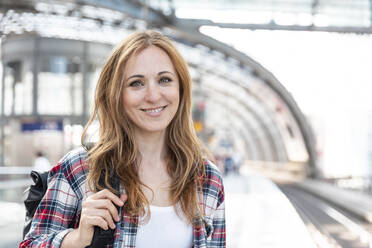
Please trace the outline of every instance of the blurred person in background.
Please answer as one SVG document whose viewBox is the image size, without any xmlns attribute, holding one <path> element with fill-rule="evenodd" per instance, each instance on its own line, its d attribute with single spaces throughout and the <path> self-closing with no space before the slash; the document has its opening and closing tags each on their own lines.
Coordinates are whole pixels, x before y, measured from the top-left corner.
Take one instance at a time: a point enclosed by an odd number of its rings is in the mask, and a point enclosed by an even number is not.
<svg viewBox="0 0 372 248">
<path fill-rule="evenodd" d="M 234 168 L 234 172 L 237 174 L 241 173 L 240 172 L 240 167 L 241 167 L 243 160 L 242 162 L 242 157 L 240 153 L 236 151 L 234 151 L 232 157 Z"/>
<path fill-rule="evenodd" d="M 227 175 L 234 171 L 234 167 L 235 167 L 233 158 L 229 154 L 225 157 L 224 161 L 225 175 Z"/>
<path fill-rule="evenodd" d="M 36 157 L 34 161 L 33 170 L 39 172 L 44 172 L 50 170 L 52 167 L 48 159 L 44 156 L 43 152 L 39 151 L 37 151 L 35 155 L 36 155 Z"/>
<path fill-rule="evenodd" d="M 114 247 L 176 247 L 180 248 L 201 247 L 225 247 L 225 227 L 224 190 L 221 176 L 216 166 L 206 158 L 194 131 L 191 116 L 191 79 L 187 64 L 170 40 L 158 32 L 152 31 L 145 31 L 132 34 L 116 47 L 103 68 L 95 91 L 95 108 L 82 136 L 83 148 L 71 151 L 50 171 L 48 181 L 48 189 L 36 212 L 29 232 L 19 247 L 60 247 L 64 248 L 85 247 L 91 244 L 95 225 L 105 229 L 115 229 Z M 88 127 L 97 118 L 100 124 L 99 139 L 89 150 L 86 144 Z M 107 175 L 116 175 L 120 180 L 120 192 L 116 192 Z M 104 188 L 98 183 L 104 174 Z"/>
</svg>

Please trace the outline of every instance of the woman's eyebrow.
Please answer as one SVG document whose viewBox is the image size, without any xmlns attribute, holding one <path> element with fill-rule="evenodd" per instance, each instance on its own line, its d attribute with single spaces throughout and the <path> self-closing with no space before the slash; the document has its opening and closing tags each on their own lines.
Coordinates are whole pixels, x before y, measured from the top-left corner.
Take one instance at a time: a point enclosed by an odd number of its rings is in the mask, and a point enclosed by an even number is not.
<svg viewBox="0 0 372 248">
<path fill-rule="evenodd" d="M 174 75 L 175 74 L 169 71 L 162 71 L 157 74 L 159 75 L 166 73 L 169 73 Z"/>
<path fill-rule="evenodd" d="M 130 79 L 135 77 L 144 78 L 144 75 L 138 74 L 134 74 L 136 75 L 133 75 L 126 79 L 126 81 Z"/>
<path fill-rule="evenodd" d="M 133 75 L 127 78 L 126 81 L 127 81 L 132 78 L 138 77 L 139 78 L 144 78 L 145 76 L 141 74 L 136 74 L 134 75 Z M 162 71 L 157 74 L 159 75 L 166 73 L 169 73 L 173 75 L 175 74 L 169 71 Z"/>
</svg>

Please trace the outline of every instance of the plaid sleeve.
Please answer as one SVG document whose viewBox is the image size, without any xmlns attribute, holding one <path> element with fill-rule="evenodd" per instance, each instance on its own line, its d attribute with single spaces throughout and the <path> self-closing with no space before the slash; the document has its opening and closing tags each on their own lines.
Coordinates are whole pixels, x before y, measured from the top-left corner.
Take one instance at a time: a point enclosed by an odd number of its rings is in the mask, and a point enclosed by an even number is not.
<svg viewBox="0 0 372 248">
<path fill-rule="evenodd" d="M 69 167 L 67 159 L 61 161 L 50 171 L 48 179 L 48 189 L 37 209 L 33 218 L 30 230 L 23 241 L 19 245 L 20 248 L 34 248 L 38 247 L 59 248 L 65 235 L 72 230 L 75 224 L 75 218 L 79 203 L 78 198 L 71 185 L 71 180 L 66 180 L 65 167 Z"/>
<path fill-rule="evenodd" d="M 207 182 L 205 187 L 204 192 L 206 207 L 206 213 L 209 218 L 208 222 L 212 225 L 211 228 L 212 234 L 211 232 L 210 238 L 207 238 L 207 248 L 222 248 L 226 247 L 226 237 L 225 214 L 225 196 L 223 183 L 221 175 L 217 167 L 212 163 L 209 160 L 206 165 L 206 172 Z"/>
<path fill-rule="evenodd" d="M 221 180 L 221 188 L 219 192 L 218 199 L 217 208 L 213 216 L 213 231 L 211 239 L 208 246 L 209 248 L 215 247 L 217 248 L 226 247 L 226 236 L 225 215 L 225 210 L 224 193 L 224 189 Z"/>
</svg>

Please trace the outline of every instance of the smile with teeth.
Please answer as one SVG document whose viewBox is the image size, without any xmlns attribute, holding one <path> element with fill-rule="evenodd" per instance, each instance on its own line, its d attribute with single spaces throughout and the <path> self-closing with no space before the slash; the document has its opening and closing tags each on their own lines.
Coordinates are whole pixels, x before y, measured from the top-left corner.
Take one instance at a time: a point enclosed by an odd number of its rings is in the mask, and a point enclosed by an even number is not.
<svg viewBox="0 0 372 248">
<path fill-rule="evenodd" d="M 163 110 L 166 106 L 162 106 L 162 107 L 147 109 L 140 109 L 143 111 L 149 113 L 157 113 Z"/>
</svg>

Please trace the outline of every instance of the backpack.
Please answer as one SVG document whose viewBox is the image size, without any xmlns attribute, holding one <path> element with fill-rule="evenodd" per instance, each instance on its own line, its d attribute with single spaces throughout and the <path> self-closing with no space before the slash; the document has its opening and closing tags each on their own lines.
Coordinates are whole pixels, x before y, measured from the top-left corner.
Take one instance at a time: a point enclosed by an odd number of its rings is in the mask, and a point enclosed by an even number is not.
<svg viewBox="0 0 372 248">
<path fill-rule="evenodd" d="M 25 222 L 23 230 L 23 239 L 25 236 L 28 232 L 31 226 L 31 223 L 36 210 L 47 189 L 47 182 L 48 172 L 44 172 L 42 173 L 35 171 L 31 171 L 30 175 L 35 185 L 31 185 L 25 192 L 27 195 L 26 200 L 25 198 L 24 203 L 26 210 Z"/>
<path fill-rule="evenodd" d="M 23 239 L 29 231 L 31 226 L 32 219 L 40 202 L 44 196 L 47 190 L 47 180 L 49 172 L 43 172 L 31 171 L 30 175 L 35 185 L 31 185 L 25 192 L 27 195 L 24 201 L 26 211 L 25 224 L 23 230 Z M 113 245 L 115 229 L 111 229 L 105 230 L 95 225 L 94 230 L 94 234 L 92 240 L 91 245 L 85 248 L 101 248 L 107 245 Z M 120 191 L 120 180 L 114 174 L 110 180 L 112 183 L 112 187 L 118 191 Z M 102 173 L 99 182 L 100 186 L 104 186 L 104 173 Z M 120 207 L 116 206 L 118 210 L 118 212 Z"/>
</svg>

